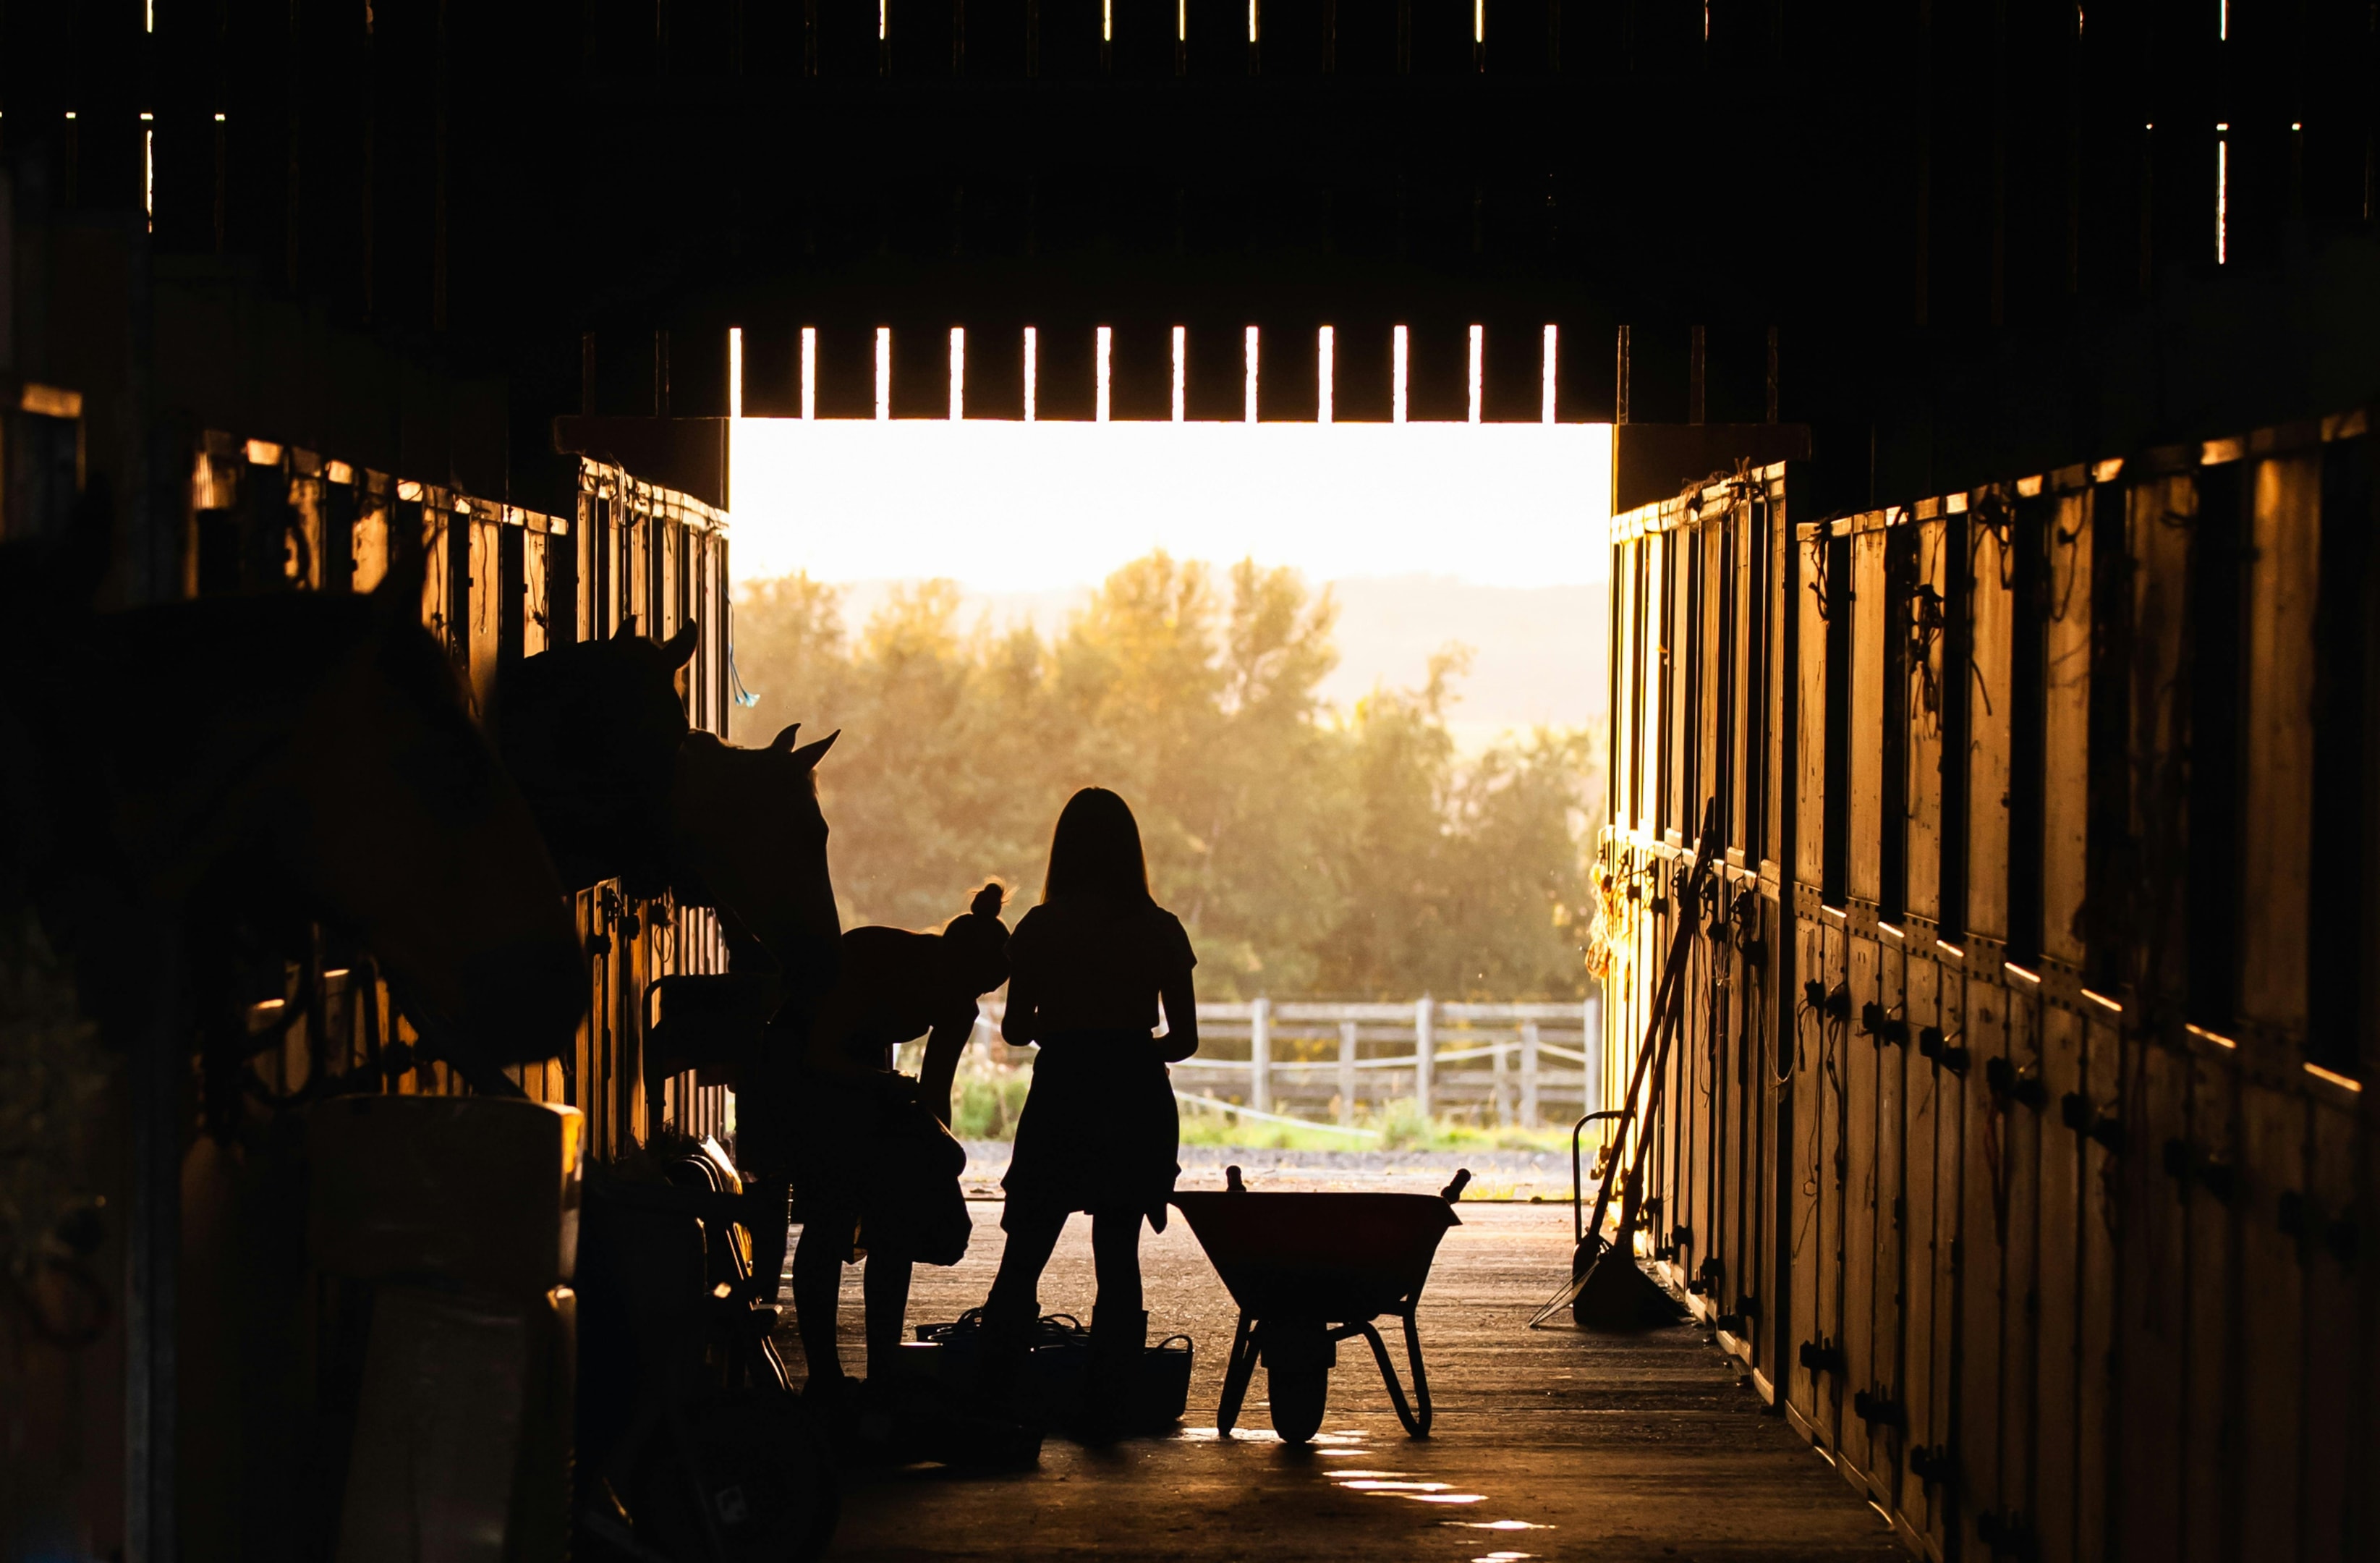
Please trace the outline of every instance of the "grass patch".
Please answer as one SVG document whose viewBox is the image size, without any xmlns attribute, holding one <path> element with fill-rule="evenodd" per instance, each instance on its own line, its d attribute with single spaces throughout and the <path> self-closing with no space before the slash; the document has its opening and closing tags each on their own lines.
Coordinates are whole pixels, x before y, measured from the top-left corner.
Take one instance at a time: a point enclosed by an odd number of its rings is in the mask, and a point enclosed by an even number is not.
<svg viewBox="0 0 2380 1563">
<path fill-rule="evenodd" d="M 1186 1145 L 1303 1151 L 1376 1149 L 1380 1142 L 1322 1130 L 1244 1119 L 1217 1109 L 1185 1104 L 1181 1105 L 1181 1142 Z"/>
<path fill-rule="evenodd" d="M 1014 1139 L 1015 1124 L 1029 1091 L 1031 1077 L 1027 1069 L 963 1076 L 957 1082 L 953 1107 L 953 1131 L 959 1139 L 978 1141 L 1006 1141 Z"/>
<path fill-rule="evenodd" d="M 1425 1117 L 1410 1099 L 1388 1104 L 1358 1117 L 1357 1126 L 1374 1130 L 1377 1137 L 1366 1138 L 1239 1117 L 1218 1109 L 1184 1103 L 1181 1109 L 1183 1144 L 1289 1150 L 1495 1151 L 1567 1151 L 1569 1137 L 1568 1126 L 1528 1130 L 1479 1125 L 1441 1117 Z"/>
<path fill-rule="evenodd" d="M 1196 1104 L 1181 1104 L 1181 1142 L 1186 1145 L 1296 1151 L 1567 1151 L 1568 1125 L 1528 1130 L 1482 1125 L 1442 1117 L 1426 1117 L 1410 1099 L 1383 1105 L 1359 1117 L 1356 1126 L 1375 1131 L 1375 1137 L 1358 1137 L 1315 1127 L 1272 1123 Z M 953 1130 L 959 1138 L 974 1141 L 1010 1141 L 1030 1088 L 1029 1067 L 966 1071 L 955 1081 Z"/>
</svg>

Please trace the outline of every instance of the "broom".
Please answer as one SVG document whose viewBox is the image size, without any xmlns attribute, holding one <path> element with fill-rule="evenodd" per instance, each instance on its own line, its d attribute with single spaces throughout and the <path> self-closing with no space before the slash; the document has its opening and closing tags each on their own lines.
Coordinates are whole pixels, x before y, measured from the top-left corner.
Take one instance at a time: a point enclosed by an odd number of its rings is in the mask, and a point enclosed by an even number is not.
<svg viewBox="0 0 2380 1563">
<path fill-rule="evenodd" d="M 1678 909 L 1679 918 L 1614 1139 L 1603 1155 L 1604 1168 L 1593 1217 L 1577 1239 L 1571 1282 L 1531 1318 L 1529 1327 L 1537 1327 L 1567 1304 L 1582 1327 L 1618 1330 L 1655 1327 L 1678 1322 L 1684 1313 L 1673 1297 L 1642 1271 L 1633 1258 L 1633 1239 L 1642 1213 L 1642 1179 L 1650 1140 L 1641 1130 L 1658 1109 L 1669 1044 L 1678 1031 L 1681 1007 L 1675 1002 L 1698 921 L 1694 910 L 1712 872 L 1718 848 L 1715 798 L 1706 801 L 1695 859 Z M 1601 1235 L 1616 1180 L 1623 1190 L 1620 1228 L 1609 1243 Z M 1639 1130 L 1624 1180 L 1614 1178 L 1632 1127 Z"/>
</svg>

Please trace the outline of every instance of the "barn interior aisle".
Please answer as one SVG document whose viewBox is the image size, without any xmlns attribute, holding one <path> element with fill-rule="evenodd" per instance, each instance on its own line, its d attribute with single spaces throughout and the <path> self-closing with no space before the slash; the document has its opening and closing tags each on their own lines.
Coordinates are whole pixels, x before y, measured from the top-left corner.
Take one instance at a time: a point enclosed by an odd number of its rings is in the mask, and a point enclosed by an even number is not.
<svg viewBox="0 0 2380 1563">
<path fill-rule="evenodd" d="M 2380 3 L 2338 0 L 0 0 L 0 1563 L 795 1563 L 856 1557 L 1920 1558 L 1923 1563 L 2370 1563 L 2380 1537 Z M 854 1386 L 866 1346 L 984 1312 L 937 1337 L 930 1391 Z M 1439 1378 L 1408 1405 L 1373 1370 L 1411 1325 Z"/>
<path fill-rule="evenodd" d="M 1405 1436 L 1361 1341 L 1342 1343 L 1322 1431 L 1308 1449 L 1285 1445 L 1266 1426 L 1261 1373 L 1234 1435 L 1218 1440 L 1213 1420 L 1234 1318 L 1231 1299 L 1183 1221 L 1143 1242 L 1153 1335 L 1187 1332 L 1199 1343 L 1185 1421 L 1177 1432 L 1095 1449 L 1051 1438 L 1037 1471 L 984 1476 L 927 1466 L 860 1473 L 848 1490 L 836 1557 L 867 1559 L 1134 1557 L 1170 1560 L 1398 1558 L 1434 1563 L 1590 1557 L 1625 1563 L 1730 1559 L 1838 1563 L 1906 1556 L 1888 1526 L 1774 1416 L 1706 1331 L 1682 1326 L 1640 1337 L 1524 1327 L 1568 1264 L 1572 1230 L 1567 1203 L 1464 1203 L 1439 1250 L 1418 1315 L 1438 1417 L 1427 1441 Z M 999 1203 L 979 1202 L 970 1255 L 954 1268 L 921 1270 L 911 1313 L 919 1321 L 951 1318 L 979 1301 L 999 1252 Z M 1043 1283 L 1044 1309 L 1087 1313 L 1093 1288 L 1086 1223 L 1075 1222 Z M 1269 1191 L 1324 1180 L 1250 1173 L 1249 1188 Z M 860 1325 L 856 1284 L 845 1288 L 846 1333 Z M 1213 1172 L 1184 1186 L 1222 1184 Z"/>
</svg>

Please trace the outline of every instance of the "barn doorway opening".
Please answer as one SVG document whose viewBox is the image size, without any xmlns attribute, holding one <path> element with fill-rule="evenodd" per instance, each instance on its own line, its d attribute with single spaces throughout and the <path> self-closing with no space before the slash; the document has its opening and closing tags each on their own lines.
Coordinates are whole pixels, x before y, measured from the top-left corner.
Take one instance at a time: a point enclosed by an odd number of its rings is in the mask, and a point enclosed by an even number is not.
<svg viewBox="0 0 2380 1563">
<path fill-rule="evenodd" d="M 995 876 L 1032 905 L 1055 812 L 1076 786 L 1114 786 L 1139 812 L 1158 894 L 1190 923 L 1200 952 L 1201 1056 L 1175 1072 L 1179 1091 L 1213 1107 L 1218 1134 L 1321 1135 L 1320 1145 L 1459 1130 L 1548 1135 L 1585 1103 L 1597 996 L 1580 958 L 1596 909 L 1587 863 L 1603 799 L 1611 425 L 1561 421 L 1550 393 L 1528 422 L 1481 415 L 1482 331 L 1454 337 L 1453 386 L 1416 384 L 1404 332 L 1390 339 L 1386 387 L 1353 386 L 1328 334 L 1291 354 L 1245 337 L 1237 415 L 1195 416 L 1186 332 L 1173 334 L 1169 396 L 1125 385 L 1107 333 L 1087 343 L 1096 375 L 1062 418 L 1030 372 L 1057 355 L 1037 332 L 1005 367 L 1028 376 L 1002 403 L 981 392 L 981 345 L 953 330 L 941 416 L 896 416 L 929 398 L 891 385 L 898 345 L 879 333 L 874 416 L 820 416 L 816 339 L 805 336 L 800 415 L 731 420 L 736 666 L 754 703 L 739 716 L 746 743 L 796 721 L 845 732 L 822 776 L 846 922 L 936 927 Z M 1023 1082 L 977 1074 L 961 1129 L 997 1134 Z M 1278 379 L 1302 385 L 1301 417 L 1270 418 Z"/>
</svg>

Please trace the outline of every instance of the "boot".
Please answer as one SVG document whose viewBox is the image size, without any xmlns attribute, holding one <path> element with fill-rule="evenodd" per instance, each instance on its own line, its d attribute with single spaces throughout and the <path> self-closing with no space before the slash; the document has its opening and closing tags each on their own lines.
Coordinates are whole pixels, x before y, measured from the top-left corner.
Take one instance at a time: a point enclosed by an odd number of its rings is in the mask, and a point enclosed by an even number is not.
<svg viewBox="0 0 2380 1563">
<path fill-rule="evenodd" d="M 1085 1437 L 1096 1441 L 1111 1441 L 1132 1432 L 1143 1357 L 1146 1350 L 1148 1315 L 1145 1310 L 1125 1311 L 1100 1306 L 1095 1309 L 1090 1333 L 1083 1396 L 1083 1423 Z"/>
</svg>

